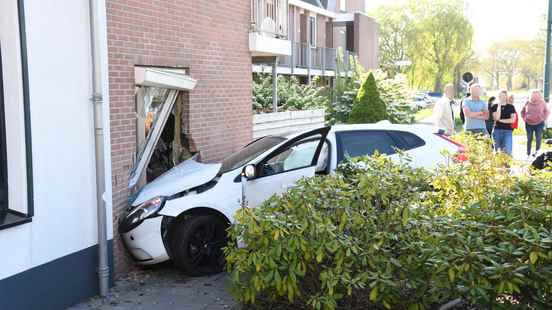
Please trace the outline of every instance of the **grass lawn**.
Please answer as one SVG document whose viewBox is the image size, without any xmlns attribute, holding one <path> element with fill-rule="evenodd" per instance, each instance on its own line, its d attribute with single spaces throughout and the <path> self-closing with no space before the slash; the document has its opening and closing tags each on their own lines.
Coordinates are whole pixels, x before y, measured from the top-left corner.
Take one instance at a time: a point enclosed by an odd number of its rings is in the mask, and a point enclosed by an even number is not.
<svg viewBox="0 0 552 310">
<path fill-rule="evenodd" d="M 431 108 L 426 108 L 418 111 L 415 115 L 415 121 L 418 122 L 419 122 L 432 116 L 433 111 L 433 107 L 429 107 Z"/>
</svg>

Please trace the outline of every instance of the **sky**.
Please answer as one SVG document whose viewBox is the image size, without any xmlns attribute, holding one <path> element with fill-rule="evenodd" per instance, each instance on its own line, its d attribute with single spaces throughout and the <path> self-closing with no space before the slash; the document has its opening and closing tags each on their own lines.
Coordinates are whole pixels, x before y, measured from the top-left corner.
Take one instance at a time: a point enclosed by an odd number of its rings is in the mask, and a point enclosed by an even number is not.
<svg viewBox="0 0 552 310">
<path fill-rule="evenodd" d="M 543 23 L 542 17 L 547 11 L 547 0 L 466 0 L 467 4 L 467 15 L 474 26 L 475 46 L 475 50 L 481 53 L 485 52 L 486 48 L 494 42 L 510 39 L 530 39 L 536 36 L 541 28 L 546 27 Z M 366 0 L 367 6 L 369 11 L 380 5 L 400 3 L 404 3 L 407 0 Z"/>
</svg>

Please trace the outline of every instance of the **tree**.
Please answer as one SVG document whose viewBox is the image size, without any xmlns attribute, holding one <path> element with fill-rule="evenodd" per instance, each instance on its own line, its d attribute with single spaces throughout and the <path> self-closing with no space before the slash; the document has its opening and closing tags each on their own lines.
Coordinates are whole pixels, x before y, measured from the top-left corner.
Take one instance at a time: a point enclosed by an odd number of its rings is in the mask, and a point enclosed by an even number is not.
<svg viewBox="0 0 552 310">
<path fill-rule="evenodd" d="M 416 1 L 411 0 L 409 4 L 413 13 L 415 24 L 414 30 L 417 34 L 415 45 L 411 49 L 412 61 L 417 62 L 422 65 L 419 69 L 426 74 L 421 79 L 427 79 L 433 76 L 433 83 L 431 83 L 434 91 L 442 91 L 443 86 L 445 79 L 452 79 L 455 66 L 468 56 L 472 52 L 473 28 L 470 22 L 464 14 L 463 1 L 430 0 Z"/>
<path fill-rule="evenodd" d="M 501 83 L 501 76 L 506 78 L 506 87 L 509 91 L 515 88 L 514 81 L 519 78 L 523 79 L 522 88 L 529 88 L 533 85 L 538 86 L 538 82 L 542 76 L 542 69 L 544 65 L 544 39 L 539 37 L 531 40 L 510 40 L 495 43 L 488 48 L 481 70 L 488 76 L 491 81 L 490 87 L 496 89 L 503 87 Z"/>
<path fill-rule="evenodd" d="M 538 37 L 532 40 L 523 42 L 524 44 L 520 46 L 520 51 L 521 55 L 519 63 L 519 73 L 524 80 L 525 88 L 538 88 L 539 80 L 543 77 L 543 73 L 545 53 L 545 38 Z"/>
<path fill-rule="evenodd" d="M 412 42 L 413 33 L 412 28 L 413 23 L 408 12 L 403 6 L 394 5 L 388 6 L 380 6 L 373 14 L 380 25 L 379 32 L 379 60 L 381 69 L 386 72 L 389 76 L 393 76 L 401 71 L 396 64 L 397 61 L 408 59 L 408 47 Z"/>
<path fill-rule="evenodd" d="M 452 80 L 458 77 L 460 72 L 471 64 L 473 57 L 472 43 L 473 39 L 473 27 L 464 14 L 464 0 L 410 0 L 407 4 L 398 6 L 385 6 L 381 7 L 373 13 L 380 25 L 380 52 L 379 56 L 382 69 L 392 76 L 400 71 L 396 66 L 395 61 L 409 59 L 412 63 L 404 73 L 406 73 L 412 86 L 419 88 L 431 88 L 436 91 L 441 91 L 445 80 Z"/>
<path fill-rule="evenodd" d="M 386 105 L 380 97 L 375 78 L 373 74 L 369 73 L 365 80 L 364 80 L 355 100 L 349 119 L 349 123 L 373 123 L 387 119 L 387 114 Z"/>
</svg>

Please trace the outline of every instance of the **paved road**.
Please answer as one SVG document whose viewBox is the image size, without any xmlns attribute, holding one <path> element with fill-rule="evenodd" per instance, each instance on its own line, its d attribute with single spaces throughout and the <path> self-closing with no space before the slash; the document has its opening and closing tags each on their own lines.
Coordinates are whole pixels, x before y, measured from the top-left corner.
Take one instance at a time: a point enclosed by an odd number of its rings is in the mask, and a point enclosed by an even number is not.
<svg viewBox="0 0 552 310">
<path fill-rule="evenodd" d="M 73 310 L 177 310 L 200 310 L 239 309 L 227 290 L 228 284 L 227 274 L 223 273 L 215 276 L 196 278 L 187 277 L 169 264 L 165 264 L 144 270 L 135 271 L 116 282 L 106 299 L 95 298 L 68 309 Z"/>
</svg>

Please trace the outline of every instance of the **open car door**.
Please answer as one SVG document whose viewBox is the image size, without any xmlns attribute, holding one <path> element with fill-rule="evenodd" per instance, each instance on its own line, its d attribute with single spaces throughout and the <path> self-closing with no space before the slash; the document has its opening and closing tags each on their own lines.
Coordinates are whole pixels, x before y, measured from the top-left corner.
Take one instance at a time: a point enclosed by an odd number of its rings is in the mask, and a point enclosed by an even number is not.
<svg viewBox="0 0 552 310">
<path fill-rule="evenodd" d="M 318 160 L 330 128 L 331 127 L 324 127 L 300 135 L 290 140 L 259 161 L 255 166 L 256 170 L 256 174 L 255 178 L 247 180 L 245 187 L 245 196 L 248 206 L 253 207 L 257 207 L 274 194 L 280 194 L 286 191 L 289 187 L 294 186 L 299 179 L 306 177 L 311 177 L 315 175 Z M 329 150 L 325 148 L 326 153 Z"/>
</svg>

